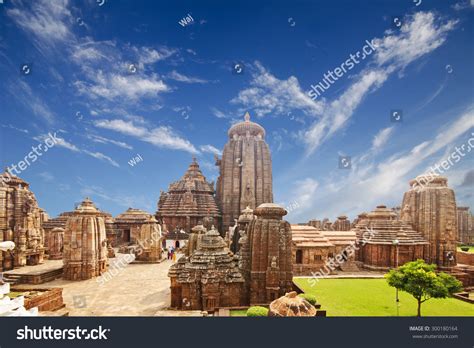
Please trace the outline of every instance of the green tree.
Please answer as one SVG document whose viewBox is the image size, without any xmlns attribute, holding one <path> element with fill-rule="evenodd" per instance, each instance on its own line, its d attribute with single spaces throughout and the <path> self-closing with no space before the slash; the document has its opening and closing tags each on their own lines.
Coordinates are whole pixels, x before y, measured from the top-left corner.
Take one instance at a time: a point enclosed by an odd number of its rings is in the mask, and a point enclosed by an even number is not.
<svg viewBox="0 0 474 348">
<path fill-rule="evenodd" d="M 390 271 L 386 276 L 387 281 L 389 285 L 412 295 L 417 300 L 418 304 L 417 315 L 421 317 L 421 304 L 432 298 L 443 298 L 450 297 L 453 293 L 461 291 L 462 287 L 462 283 L 452 276 L 443 272 L 436 273 L 436 265 L 432 264 L 427 264 L 422 260 L 417 260 L 403 265 L 396 269 Z"/>
</svg>

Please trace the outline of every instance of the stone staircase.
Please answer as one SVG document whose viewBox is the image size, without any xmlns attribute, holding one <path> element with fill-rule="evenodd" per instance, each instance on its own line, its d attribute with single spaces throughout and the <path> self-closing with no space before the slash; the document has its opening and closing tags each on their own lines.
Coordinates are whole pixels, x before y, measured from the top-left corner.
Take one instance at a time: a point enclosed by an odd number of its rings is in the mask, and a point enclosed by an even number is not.
<svg viewBox="0 0 474 348">
<path fill-rule="evenodd" d="M 10 283 L 11 285 L 20 284 L 42 284 L 62 277 L 63 268 L 59 268 L 57 269 L 49 270 L 49 271 L 30 273 L 3 273 L 3 277 L 4 281 Z"/>
</svg>

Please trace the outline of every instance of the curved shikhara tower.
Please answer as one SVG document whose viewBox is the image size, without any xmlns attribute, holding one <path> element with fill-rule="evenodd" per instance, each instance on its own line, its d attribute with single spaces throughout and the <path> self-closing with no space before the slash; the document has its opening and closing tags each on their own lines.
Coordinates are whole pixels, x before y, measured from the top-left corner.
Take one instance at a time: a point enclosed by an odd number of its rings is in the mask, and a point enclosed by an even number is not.
<svg viewBox="0 0 474 348">
<path fill-rule="evenodd" d="M 224 233 L 232 225 L 246 207 L 254 209 L 263 203 L 273 203 L 272 182 L 272 165 L 269 147 L 265 141 L 265 129 L 258 124 L 250 121 L 250 116 L 247 111 L 244 121 L 233 125 L 228 132 L 229 140 L 225 146 L 223 152 L 222 159 L 216 158 L 216 164 L 219 168 L 220 175 L 217 181 L 216 199 L 222 214 L 222 225 Z"/>
</svg>

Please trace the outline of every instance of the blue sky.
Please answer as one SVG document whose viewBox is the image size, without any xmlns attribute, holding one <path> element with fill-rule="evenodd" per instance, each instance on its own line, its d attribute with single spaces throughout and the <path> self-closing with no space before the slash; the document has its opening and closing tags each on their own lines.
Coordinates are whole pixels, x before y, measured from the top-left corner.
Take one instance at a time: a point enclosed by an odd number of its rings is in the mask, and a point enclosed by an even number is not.
<svg viewBox="0 0 474 348">
<path fill-rule="evenodd" d="M 0 163 L 3 167 L 18 163 L 51 131 L 61 139 L 58 144 L 23 171 L 20 176 L 29 182 L 41 206 L 52 216 L 71 210 L 76 202 L 89 195 L 100 208 L 115 215 L 132 206 L 154 212 L 160 191 L 182 176 L 193 156 L 197 158 L 208 180 L 217 180 L 214 153 L 219 154 L 227 140 L 227 129 L 249 110 L 253 120 L 263 125 L 272 151 L 275 201 L 292 207 L 287 219 L 296 222 L 345 214 L 352 218 L 360 212 L 371 210 L 378 204 L 399 205 L 410 179 L 450 156 L 457 146 L 466 145 L 474 129 L 474 6 L 468 1 L 342 1 L 240 2 L 236 3 L 179 1 L 168 4 L 151 1 L 22 1 L 4 0 L 0 7 L 0 80 L 2 84 L 0 115 Z M 474 171 L 472 150 L 444 171 L 460 205 L 474 206 Z M 323 80 L 324 74 L 342 64 L 365 45 L 366 40 L 376 43 L 376 49 L 336 81 L 315 101 L 307 94 L 311 87 Z M 340 156 L 350 156 L 351 169 L 339 169 Z M 392 122 L 389 115 L 394 110 L 402 110 L 403 122 Z M 138 154 L 144 159 L 132 167 L 127 163 Z M 178 22 L 189 15 L 193 21 L 183 26 Z M 243 66 L 243 73 L 235 73 L 235 63 Z"/>
</svg>

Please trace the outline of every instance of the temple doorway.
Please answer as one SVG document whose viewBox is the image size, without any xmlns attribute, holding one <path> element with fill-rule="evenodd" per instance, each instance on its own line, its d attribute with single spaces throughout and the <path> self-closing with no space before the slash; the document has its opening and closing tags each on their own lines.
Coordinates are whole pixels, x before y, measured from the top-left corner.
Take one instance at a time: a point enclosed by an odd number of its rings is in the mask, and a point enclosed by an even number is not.
<svg viewBox="0 0 474 348">
<path fill-rule="evenodd" d="M 123 241 L 127 243 L 131 242 L 130 241 L 130 229 L 128 229 L 123 231 Z"/>
<path fill-rule="evenodd" d="M 303 251 L 301 249 L 297 249 L 299 250 L 296 250 L 296 262 L 297 264 L 301 264 L 303 261 Z"/>
<path fill-rule="evenodd" d="M 176 240 L 175 243 L 175 247 L 176 249 L 180 248 L 180 244 L 179 240 Z"/>
</svg>

